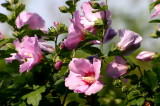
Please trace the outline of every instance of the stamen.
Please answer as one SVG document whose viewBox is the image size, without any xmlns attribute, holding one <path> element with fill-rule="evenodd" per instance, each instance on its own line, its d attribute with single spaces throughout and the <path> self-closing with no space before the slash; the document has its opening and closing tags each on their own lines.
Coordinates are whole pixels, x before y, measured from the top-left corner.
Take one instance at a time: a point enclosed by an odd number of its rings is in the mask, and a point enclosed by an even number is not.
<svg viewBox="0 0 160 106">
<path fill-rule="evenodd" d="M 95 76 L 91 75 L 93 76 L 83 77 L 82 76 L 82 80 L 87 81 L 85 82 L 91 83 L 95 82 Z"/>
<path fill-rule="evenodd" d="M 23 54 L 31 58 L 33 57 L 33 55 L 28 53 L 25 53 Z"/>
</svg>

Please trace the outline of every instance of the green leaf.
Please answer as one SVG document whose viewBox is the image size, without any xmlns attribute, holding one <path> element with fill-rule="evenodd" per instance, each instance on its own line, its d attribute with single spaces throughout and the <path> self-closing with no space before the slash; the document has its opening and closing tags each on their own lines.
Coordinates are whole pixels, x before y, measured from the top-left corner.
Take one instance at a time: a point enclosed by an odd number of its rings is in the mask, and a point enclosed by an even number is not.
<svg viewBox="0 0 160 106">
<path fill-rule="evenodd" d="M 5 3 L 0 4 L 8 10 L 8 11 L 12 11 L 12 7 L 10 3 L 8 2 L 6 3 Z"/>
<path fill-rule="evenodd" d="M 160 106 L 160 93 L 156 93 L 154 96 L 154 101 L 156 104 L 156 106 Z"/>
<path fill-rule="evenodd" d="M 98 48 L 97 47 L 85 46 L 86 47 L 82 47 L 81 50 L 83 50 L 83 51 L 92 55 L 97 54 L 102 55 L 101 50 Z"/>
<path fill-rule="evenodd" d="M 17 3 L 19 4 L 16 4 L 15 12 L 16 14 L 15 13 L 16 17 L 25 9 L 25 5 L 21 3 Z"/>
<path fill-rule="evenodd" d="M 80 104 L 78 102 L 74 101 L 71 102 L 66 105 L 69 106 L 78 106 Z"/>
<path fill-rule="evenodd" d="M 138 106 L 142 106 L 144 104 L 145 100 L 143 97 L 141 97 L 137 99 L 137 104 Z"/>
<path fill-rule="evenodd" d="M 61 78 L 54 83 L 55 86 L 59 85 L 63 83 L 64 83 L 64 78 L 63 77 Z"/>
<path fill-rule="evenodd" d="M 149 7 L 149 11 L 150 11 L 158 4 L 160 4 L 160 0 L 156 0 L 158 1 L 151 3 Z"/>
<path fill-rule="evenodd" d="M 0 14 L 0 22 L 2 22 L 3 23 L 8 21 L 8 17 L 5 15 L 1 13 Z"/>
<path fill-rule="evenodd" d="M 9 73 L 12 74 L 19 73 L 19 68 L 20 62 L 17 60 L 13 60 L 12 63 L 8 63 L 4 69 L 4 71 Z"/>
<path fill-rule="evenodd" d="M 159 83 L 160 81 L 160 67 L 153 67 L 153 71 L 156 73 Z"/>
<path fill-rule="evenodd" d="M 149 21 L 149 23 L 160 23 L 160 20 L 158 19 L 154 20 Z"/>
<path fill-rule="evenodd" d="M 73 6 L 73 1 L 66 1 L 66 4 L 69 6 Z"/>
<path fill-rule="evenodd" d="M 158 83 L 157 74 L 156 76 L 155 72 L 151 71 L 147 70 L 149 71 L 144 71 L 144 75 L 142 79 L 142 82 L 146 84 L 146 86 L 147 84 L 149 88 L 150 87 L 152 91 L 155 91 L 158 87 Z"/>
<path fill-rule="evenodd" d="M 127 95 L 128 100 L 131 100 L 136 98 L 140 96 L 141 92 L 140 94 L 140 91 L 136 90 L 132 91 Z"/>
<path fill-rule="evenodd" d="M 12 43 L 14 39 L 10 38 L 12 39 L 0 39 L 0 47 L 4 46 L 6 43 Z"/>
<path fill-rule="evenodd" d="M 27 102 L 29 105 L 38 106 L 40 101 L 42 98 L 42 97 L 41 93 L 45 92 L 46 88 L 47 87 L 43 86 L 39 88 L 38 89 L 27 94 L 22 97 L 23 100 L 27 99 Z"/>
</svg>

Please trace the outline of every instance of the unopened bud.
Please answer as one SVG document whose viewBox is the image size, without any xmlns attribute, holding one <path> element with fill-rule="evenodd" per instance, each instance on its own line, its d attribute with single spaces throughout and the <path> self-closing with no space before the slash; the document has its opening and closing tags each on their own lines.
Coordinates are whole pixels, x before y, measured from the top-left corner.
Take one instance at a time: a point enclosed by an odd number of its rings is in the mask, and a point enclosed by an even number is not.
<svg viewBox="0 0 160 106">
<path fill-rule="evenodd" d="M 94 9 L 99 9 L 100 7 L 100 5 L 98 3 L 90 2 L 91 7 Z"/>
<path fill-rule="evenodd" d="M 63 6 L 59 7 L 59 10 L 63 13 L 67 13 L 68 12 L 68 8 L 66 6 Z"/>
<path fill-rule="evenodd" d="M 122 92 L 127 92 L 128 89 L 127 86 L 123 86 L 122 88 Z"/>
<path fill-rule="evenodd" d="M 116 87 L 121 87 L 122 85 L 122 81 L 119 79 L 117 79 L 113 81 L 113 85 Z"/>
<path fill-rule="evenodd" d="M 64 49 L 65 47 L 65 46 L 64 42 L 61 42 L 60 47 L 60 49 Z"/>
<path fill-rule="evenodd" d="M 62 66 L 63 62 L 61 61 L 57 61 L 55 65 L 54 66 L 56 70 L 60 70 Z"/>
<path fill-rule="evenodd" d="M 158 35 L 154 33 L 153 33 L 149 35 L 151 36 L 150 37 L 154 38 L 158 38 Z"/>
<path fill-rule="evenodd" d="M 53 23 L 55 27 L 58 27 L 59 23 L 60 22 L 55 22 Z"/>
<path fill-rule="evenodd" d="M 7 43 L 6 46 L 11 49 L 15 49 L 15 45 L 14 47 L 13 43 Z"/>
</svg>

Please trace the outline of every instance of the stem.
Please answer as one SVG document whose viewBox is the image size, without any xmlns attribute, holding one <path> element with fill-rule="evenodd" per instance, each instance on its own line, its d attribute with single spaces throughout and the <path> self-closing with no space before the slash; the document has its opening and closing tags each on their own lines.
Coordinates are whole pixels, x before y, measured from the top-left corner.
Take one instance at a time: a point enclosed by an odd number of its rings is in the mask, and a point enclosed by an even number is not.
<svg viewBox="0 0 160 106">
<path fill-rule="evenodd" d="M 55 40 L 55 50 L 57 50 L 57 43 L 58 35 L 56 35 Z"/>
<path fill-rule="evenodd" d="M 58 56 L 57 51 L 57 46 L 58 34 L 55 36 L 55 51 L 56 53 L 53 59 L 53 61 L 55 61 L 57 56 Z"/>
<path fill-rule="evenodd" d="M 139 66 L 138 65 L 138 69 L 141 75 L 142 78 L 143 74 Z"/>
<path fill-rule="evenodd" d="M 64 106 L 66 99 L 68 95 L 68 89 L 67 89 L 62 103 L 62 106 Z"/>
<path fill-rule="evenodd" d="M 72 57 L 74 58 L 76 54 L 76 50 L 77 49 L 73 50 L 73 56 Z"/>
</svg>

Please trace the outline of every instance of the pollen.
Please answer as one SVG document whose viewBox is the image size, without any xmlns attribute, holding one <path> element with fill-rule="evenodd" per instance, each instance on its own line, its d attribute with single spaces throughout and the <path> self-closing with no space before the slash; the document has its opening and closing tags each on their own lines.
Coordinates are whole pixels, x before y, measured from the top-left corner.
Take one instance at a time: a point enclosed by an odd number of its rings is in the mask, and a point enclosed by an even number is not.
<svg viewBox="0 0 160 106">
<path fill-rule="evenodd" d="M 82 81 L 83 80 L 86 82 L 91 83 L 95 82 L 95 76 L 89 76 L 85 77 L 82 77 Z"/>
<path fill-rule="evenodd" d="M 25 53 L 23 54 L 31 58 L 33 57 L 33 55 L 28 53 Z"/>
</svg>

